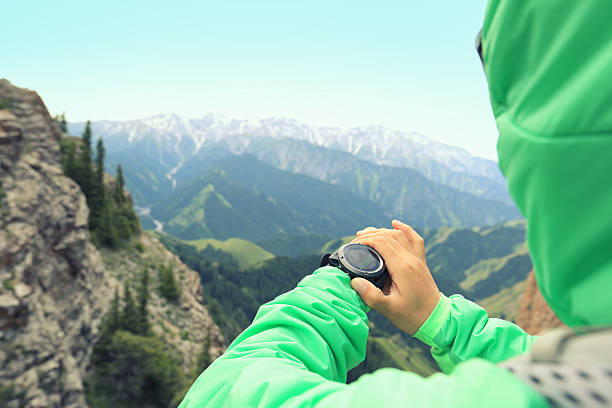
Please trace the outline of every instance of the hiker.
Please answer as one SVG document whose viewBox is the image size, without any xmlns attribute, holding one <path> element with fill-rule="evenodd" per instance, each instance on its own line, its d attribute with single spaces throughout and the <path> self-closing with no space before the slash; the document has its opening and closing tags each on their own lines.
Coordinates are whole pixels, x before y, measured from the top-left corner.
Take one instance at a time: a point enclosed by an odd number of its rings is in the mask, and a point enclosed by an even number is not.
<svg viewBox="0 0 612 408">
<path fill-rule="evenodd" d="M 423 240 L 406 225 L 394 221 L 392 229 L 365 229 L 354 239 L 377 250 L 385 260 L 392 283 L 387 296 L 366 280 L 352 279 L 338 268 L 327 266 L 304 278 L 293 290 L 260 307 L 253 322 L 195 382 L 183 401 L 181 407 L 225 406 L 402 407 L 487 407 L 610 406 L 612 400 L 588 378 L 612 373 L 603 355 L 580 371 L 583 382 L 568 381 L 561 347 L 538 346 L 546 336 L 535 339 L 510 322 L 488 318 L 485 310 L 460 296 L 440 295 L 427 268 Z M 498 148 L 499 165 L 507 179 L 509 191 L 527 221 L 527 241 L 540 291 L 554 312 L 569 327 L 612 325 L 612 104 L 612 8 L 607 0 L 580 1 L 530 0 L 491 0 L 487 8 L 479 46 L 499 133 Z M 385 314 L 395 325 L 431 346 L 431 352 L 443 372 L 426 378 L 396 369 L 382 369 L 345 385 L 347 371 L 364 359 L 368 333 L 367 304 Z M 572 343 L 581 339 L 569 330 L 549 344 Z M 539 375 L 520 375 L 535 369 Z M 587 354 L 591 347 L 577 347 Z M 594 347 L 603 344 L 600 336 Z"/>
</svg>

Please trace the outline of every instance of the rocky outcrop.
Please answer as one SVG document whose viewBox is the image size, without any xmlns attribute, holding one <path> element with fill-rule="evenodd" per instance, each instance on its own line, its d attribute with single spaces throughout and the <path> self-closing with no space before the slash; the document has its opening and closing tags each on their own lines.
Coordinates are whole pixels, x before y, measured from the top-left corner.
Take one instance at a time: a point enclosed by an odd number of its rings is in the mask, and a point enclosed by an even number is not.
<svg viewBox="0 0 612 408">
<path fill-rule="evenodd" d="M 87 224 L 89 211 L 84 196 L 76 183 L 63 175 L 60 163 L 59 139 L 63 136 L 36 92 L 18 88 L 2 78 L 0 87 L 0 407 L 86 407 L 83 382 L 88 370 L 93 345 L 97 338 L 102 318 L 109 306 L 115 287 L 142 269 L 143 263 L 164 259 L 174 265 L 181 278 L 182 295 L 177 305 L 166 304 L 156 295 L 151 297 L 150 312 L 154 318 L 153 330 L 165 333 L 168 341 L 181 353 L 188 368 L 201 350 L 203 338 L 210 336 L 210 352 L 213 358 L 223 352 L 223 339 L 203 305 L 199 276 L 187 268 L 151 236 L 142 236 L 144 251 L 103 252 L 103 257 L 91 243 Z"/>
<path fill-rule="evenodd" d="M 542 296 L 538 288 L 533 270 L 527 276 L 525 291 L 521 300 L 519 314 L 516 321 L 518 325 L 531 334 L 537 334 L 551 328 L 562 326 L 563 324 L 550 308 Z"/>
<path fill-rule="evenodd" d="M 111 287 L 119 286 L 120 293 L 123 281 L 137 282 L 144 267 L 148 267 L 150 283 L 150 298 L 148 304 L 149 319 L 154 333 L 162 339 L 183 361 L 182 366 L 186 374 L 191 375 L 203 346 L 209 337 L 209 352 L 212 361 L 224 352 L 224 340 L 219 328 L 213 321 L 203 303 L 203 291 L 199 275 L 183 264 L 177 256 L 170 252 L 150 233 L 143 233 L 139 239 L 141 251 L 134 248 L 117 251 L 102 249 L 101 253 L 106 269 L 106 275 Z M 170 301 L 159 294 L 159 283 L 160 270 L 164 267 L 171 268 L 180 288 L 180 295 L 178 301 Z"/>
<path fill-rule="evenodd" d="M 37 407 L 85 405 L 82 380 L 107 296 L 101 291 L 104 269 L 98 253 L 90 243 L 87 225 L 88 213 L 86 201 L 77 184 L 63 175 L 60 165 L 59 141 L 61 133 L 49 115 L 43 102 L 35 92 L 17 88 L 5 80 L 0 80 L 0 100 L 4 109 L 0 111 L 0 185 L 3 191 L 0 206 L 0 325 L 0 379 L 7 401 L 0 402 L 4 406 L 26 406 Z"/>
</svg>

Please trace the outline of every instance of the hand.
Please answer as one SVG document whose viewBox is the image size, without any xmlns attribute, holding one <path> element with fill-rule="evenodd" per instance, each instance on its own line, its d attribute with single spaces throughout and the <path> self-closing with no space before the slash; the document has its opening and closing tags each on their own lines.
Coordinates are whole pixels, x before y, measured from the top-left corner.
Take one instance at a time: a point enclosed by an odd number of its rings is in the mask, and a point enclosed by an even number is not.
<svg viewBox="0 0 612 408">
<path fill-rule="evenodd" d="M 440 293 L 426 264 L 424 242 L 422 238 L 409 226 L 395 219 L 392 223 L 394 230 L 368 228 L 357 233 L 356 237 L 352 242 L 369 246 L 375 249 L 384 259 L 390 277 L 385 288 L 385 293 L 368 281 L 361 278 L 352 278 L 351 285 L 369 307 L 380 312 L 398 328 L 412 335 L 416 332 L 427 319 L 435 307 L 440 297 Z"/>
</svg>

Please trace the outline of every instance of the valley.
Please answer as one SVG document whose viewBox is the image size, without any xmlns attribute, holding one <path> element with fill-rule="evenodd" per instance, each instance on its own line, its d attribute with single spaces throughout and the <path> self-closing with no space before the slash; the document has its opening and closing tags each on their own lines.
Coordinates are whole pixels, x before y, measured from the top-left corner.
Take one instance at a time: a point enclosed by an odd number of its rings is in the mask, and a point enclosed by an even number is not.
<svg viewBox="0 0 612 408">
<path fill-rule="evenodd" d="M 0 402 L 8 407 L 65 403 L 75 406 L 176 406 L 192 381 L 248 326 L 262 304 L 291 289 L 318 266 L 322 252 L 332 252 L 366 226 L 388 227 L 392 218 L 398 217 L 413 225 L 425 239 L 428 265 L 442 293 L 463 295 L 486 306 L 490 316 L 517 319 L 526 276 L 533 269 L 525 244 L 525 225 L 515 207 L 500 193 L 503 184 L 488 163 L 451 147 L 442 146 L 419 135 L 393 132 L 380 128 L 354 129 L 346 132 L 332 129 L 314 130 L 290 120 L 263 120 L 257 125 L 211 117 L 189 121 L 171 116 L 121 123 L 93 123 L 91 134 L 75 135 L 76 123 L 66 127 L 50 117 L 38 95 L 0 80 L 0 95 L 10 102 L 0 112 L 0 141 L 9 148 L 0 153 L 6 172 L 0 173 L 1 275 Z M 369 312 L 370 330 L 365 361 L 348 373 L 349 382 L 383 367 L 393 367 L 427 376 L 439 371 L 426 346 L 397 329 L 377 312 Z M 377 149 L 378 136 L 387 135 Z"/>
</svg>

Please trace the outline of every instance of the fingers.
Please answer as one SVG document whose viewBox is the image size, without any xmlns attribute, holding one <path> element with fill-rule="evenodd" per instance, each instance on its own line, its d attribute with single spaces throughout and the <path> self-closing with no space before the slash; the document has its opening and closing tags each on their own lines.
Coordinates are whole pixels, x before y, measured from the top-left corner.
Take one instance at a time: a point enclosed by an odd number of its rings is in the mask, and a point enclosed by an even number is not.
<svg viewBox="0 0 612 408">
<path fill-rule="evenodd" d="M 405 235 L 408 240 L 415 250 L 415 255 L 416 255 L 425 260 L 425 246 L 423 238 L 415 231 L 408 225 L 402 222 L 397 220 L 393 220 L 392 225 L 395 230 L 402 231 Z"/>
<path fill-rule="evenodd" d="M 351 285 L 354 290 L 359 294 L 364 303 L 372 309 L 379 311 L 383 311 L 381 310 L 384 309 L 386 302 L 386 297 L 380 289 L 375 286 L 370 282 L 362 278 L 355 278 L 351 280 Z"/>
<path fill-rule="evenodd" d="M 357 236 L 358 236 L 372 232 L 374 232 L 378 230 L 377 228 L 372 227 L 368 227 L 364 229 L 357 232 L 356 235 Z"/>
<path fill-rule="evenodd" d="M 380 233 L 384 232 L 388 232 L 395 231 L 390 229 L 368 227 L 356 233 L 356 237 L 351 241 L 351 243 L 355 243 L 359 241 L 359 239 L 366 237 L 380 235 Z"/>
<path fill-rule="evenodd" d="M 370 246 L 376 250 L 386 260 L 386 253 L 389 253 L 389 250 L 397 251 L 401 252 L 401 248 L 415 255 L 415 252 L 402 231 L 381 229 L 377 231 L 362 235 L 355 238 L 352 242 Z"/>
<path fill-rule="evenodd" d="M 417 238 L 421 238 L 410 226 L 398 220 L 392 220 L 392 225 L 395 230 L 398 230 L 404 232 L 411 242 L 411 243 L 417 240 Z"/>
</svg>

